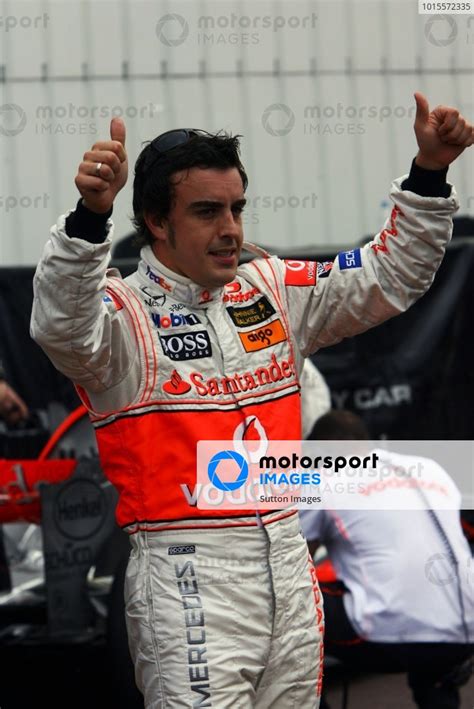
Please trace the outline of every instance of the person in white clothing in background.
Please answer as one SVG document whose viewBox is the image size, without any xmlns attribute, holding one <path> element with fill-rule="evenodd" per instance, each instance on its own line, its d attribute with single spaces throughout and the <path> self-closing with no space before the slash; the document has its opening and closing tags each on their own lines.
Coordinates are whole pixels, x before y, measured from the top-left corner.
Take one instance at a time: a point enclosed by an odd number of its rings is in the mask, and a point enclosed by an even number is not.
<svg viewBox="0 0 474 709">
<path fill-rule="evenodd" d="M 345 661 L 349 667 L 361 667 L 364 671 L 405 672 L 415 700 L 419 709 L 458 709 L 460 702 L 458 686 L 469 678 L 470 661 L 474 648 L 474 567 L 469 546 L 462 530 L 459 511 L 461 496 L 450 476 L 432 460 L 426 475 L 438 483 L 451 498 L 451 509 L 391 510 L 300 510 L 301 523 L 312 556 L 320 544 L 324 544 L 337 575 L 338 581 L 320 584 L 324 600 L 326 653 Z M 340 410 L 330 412 L 317 421 L 308 438 L 315 440 L 369 440 L 369 433 L 362 419 L 352 412 Z M 377 452 L 389 463 L 398 464 L 400 457 L 384 450 Z M 404 488 L 403 495 L 419 496 L 418 488 Z"/>
</svg>

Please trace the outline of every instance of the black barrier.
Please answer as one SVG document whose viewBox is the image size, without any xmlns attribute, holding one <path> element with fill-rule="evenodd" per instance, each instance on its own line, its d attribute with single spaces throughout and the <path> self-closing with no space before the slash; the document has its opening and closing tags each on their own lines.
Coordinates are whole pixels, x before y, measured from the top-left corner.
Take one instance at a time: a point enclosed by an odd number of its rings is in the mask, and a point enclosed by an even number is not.
<svg viewBox="0 0 474 709">
<path fill-rule="evenodd" d="M 474 269 L 474 240 L 457 239 L 452 243 L 429 291 L 406 312 L 359 336 L 345 340 L 335 346 L 319 352 L 311 358 L 324 375 L 331 390 L 334 407 L 353 410 L 364 418 L 374 438 L 383 437 L 394 439 L 474 439 L 474 418 L 472 414 L 474 395 L 474 340 L 472 336 L 474 295 L 474 282 L 471 275 Z"/>
<path fill-rule="evenodd" d="M 428 439 L 474 439 L 474 418 L 471 413 L 474 396 L 474 343 L 471 332 L 474 285 L 471 275 L 474 265 L 474 239 L 457 238 L 451 244 L 429 292 L 407 312 L 363 334 L 317 353 L 313 359 L 329 383 L 335 408 L 348 408 L 360 414 L 370 427 L 373 437 Z M 52 401 L 61 402 L 69 411 L 79 403 L 71 384 L 54 369 L 40 349 L 28 336 L 32 298 L 33 268 L 9 269 L 0 269 L 0 354 L 10 380 L 32 409 L 45 408 Z M 328 260 L 335 254 L 318 255 L 302 250 L 298 253 L 286 252 L 284 258 Z M 121 261 L 116 264 L 125 275 L 135 268 L 133 261 Z"/>
</svg>

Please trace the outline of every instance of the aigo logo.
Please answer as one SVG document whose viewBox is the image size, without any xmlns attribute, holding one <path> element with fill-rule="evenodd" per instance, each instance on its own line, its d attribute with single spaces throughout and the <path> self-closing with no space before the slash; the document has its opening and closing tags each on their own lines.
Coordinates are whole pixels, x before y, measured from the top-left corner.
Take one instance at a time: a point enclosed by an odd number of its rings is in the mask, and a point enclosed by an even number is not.
<svg viewBox="0 0 474 709">
<path fill-rule="evenodd" d="M 239 337 L 246 352 L 251 352 L 260 350 L 277 344 L 286 341 L 287 337 L 281 321 L 278 319 L 266 326 L 244 333 L 239 332 Z"/>
</svg>

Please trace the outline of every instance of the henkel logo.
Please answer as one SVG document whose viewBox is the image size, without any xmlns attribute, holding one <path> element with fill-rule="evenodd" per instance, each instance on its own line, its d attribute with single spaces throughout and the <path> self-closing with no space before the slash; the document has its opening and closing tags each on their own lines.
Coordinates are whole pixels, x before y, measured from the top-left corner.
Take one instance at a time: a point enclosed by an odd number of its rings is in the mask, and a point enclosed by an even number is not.
<svg viewBox="0 0 474 709">
<path fill-rule="evenodd" d="M 257 295 L 260 295 L 260 291 L 256 288 L 252 288 L 251 290 L 243 293 L 241 292 L 230 292 L 224 293 L 223 298 L 223 302 L 240 303 L 245 302 L 251 299 Z M 236 284 L 239 288 L 240 291 L 240 285 Z"/>
<path fill-rule="evenodd" d="M 170 292 L 172 291 L 172 287 L 170 283 L 169 283 L 161 276 L 157 274 L 147 265 L 146 275 L 147 275 L 149 279 L 166 290 Z"/>
<path fill-rule="evenodd" d="M 186 325 L 195 325 L 200 324 L 200 321 L 195 314 L 179 314 L 171 313 L 167 315 L 161 315 L 157 313 L 151 313 L 152 320 L 157 328 L 164 329 L 172 327 L 178 327 Z"/>
<path fill-rule="evenodd" d="M 162 389 L 167 393 L 173 395 L 181 395 L 187 393 L 191 389 L 191 385 L 183 379 L 176 369 L 172 373 L 170 380 L 164 382 Z"/>
<path fill-rule="evenodd" d="M 64 536 L 74 540 L 83 540 L 88 539 L 94 535 L 104 523 L 107 513 L 107 503 L 105 495 L 101 487 L 93 480 L 73 478 L 65 484 L 55 500 L 53 513 L 56 526 Z"/>
<path fill-rule="evenodd" d="M 185 360 L 209 357 L 212 355 L 212 348 L 208 333 L 205 331 L 199 331 L 184 334 L 164 335 L 159 335 L 160 340 L 164 354 L 172 360 Z"/>
<path fill-rule="evenodd" d="M 277 344 L 286 340 L 287 338 L 283 327 L 281 321 L 278 319 L 264 327 L 262 327 L 252 331 L 243 333 L 239 332 L 238 335 L 246 352 L 251 352 L 263 349 Z"/>
<path fill-rule="evenodd" d="M 316 282 L 316 262 L 308 261 L 303 261 L 285 260 L 285 284 L 289 286 L 314 286 Z"/>
</svg>

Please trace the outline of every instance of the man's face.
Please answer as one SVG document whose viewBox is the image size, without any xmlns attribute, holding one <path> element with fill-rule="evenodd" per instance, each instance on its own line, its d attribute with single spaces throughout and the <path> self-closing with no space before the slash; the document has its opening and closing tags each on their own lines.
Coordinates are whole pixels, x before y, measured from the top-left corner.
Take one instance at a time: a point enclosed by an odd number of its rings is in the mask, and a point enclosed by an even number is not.
<svg viewBox="0 0 474 709">
<path fill-rule="evenodd" d="M 172 178 L 175 185 L 175 200 L 167 219 L 158 224 L 152 224 L 147 217 L 147 223 L 155 238 L 152 248 L 155 255 L 162 263 L 176 273 L 187 276 L 194 282 L 207 288 L 219 287 L 231 282 L 235 276 L 243 241 L 242 214 L 245 202 L 242 180 L 236 167 L 223 170 L 192 168 L 188 171 L 177 172 Z"/>
</svg>

